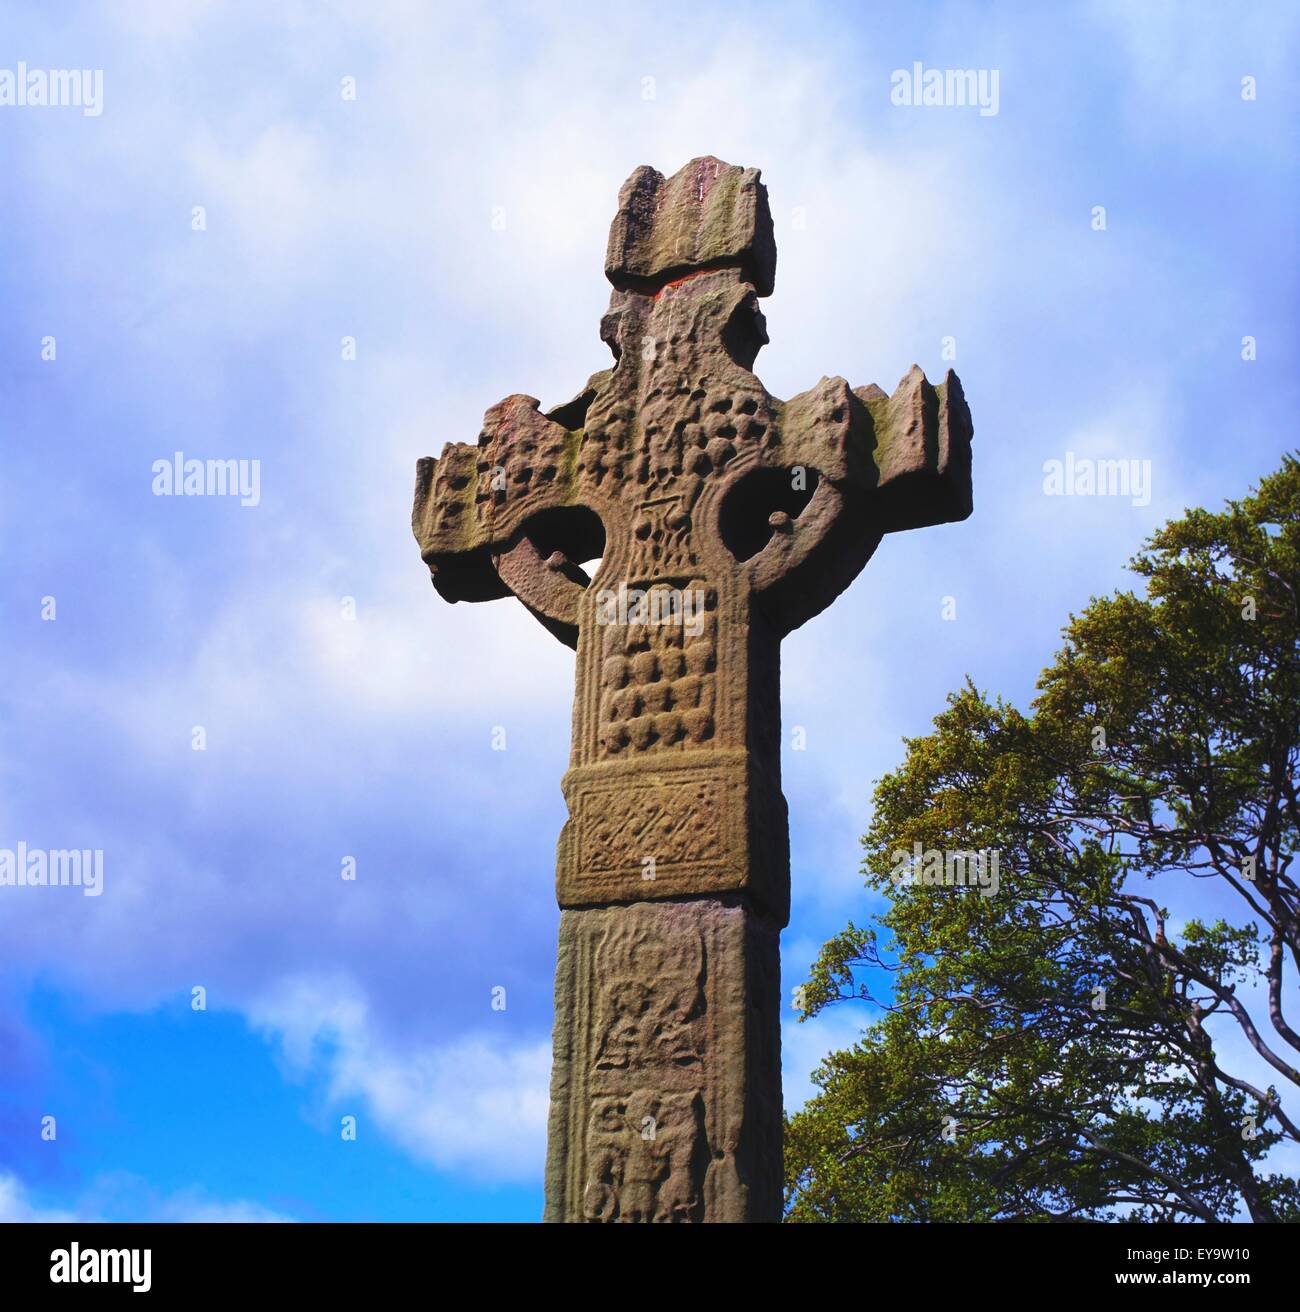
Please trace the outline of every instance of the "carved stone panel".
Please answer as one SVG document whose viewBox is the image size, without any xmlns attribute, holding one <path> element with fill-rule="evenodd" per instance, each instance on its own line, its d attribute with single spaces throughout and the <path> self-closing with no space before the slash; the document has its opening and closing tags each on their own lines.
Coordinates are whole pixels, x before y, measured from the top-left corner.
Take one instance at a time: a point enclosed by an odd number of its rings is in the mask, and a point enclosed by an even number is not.
<svg viewBox="0 0 1300 1312">
<path fill-rule="evenodd" d="M 746 893 L 778 924 L 784 924 L 788 914 L 788 837 L 785 802 L 775 781 L 755 768 L 751 754 L 735 749 L 665 755 L 652 763 L 637 759 L 571 768 L 563 781 L 572 816 L 559 838 L 556 893 L 563 908 L 671 898 L 694 894 Z"/>
<path fill-rule="evenodd" d="M 562 913 L 556 992 L 555 1051 L 547 1175 L 547 1220 L 602 1222 L 775 1221 L 781 1216 L 780 1164 L 769 1151 L 772 1135 L 779 1135 L 779 962 L 776 929 L 742 904 L 707 899 Z"/>
<path fill-rule="evenodd" d="M 631 617 L 618 613 L 619 595 L 610 594 L 611 622 L 597 627 L 600 661 L 595 699 L 597 759 L 619 759 L 712 746 L 716 743 L 718 656 L 716 590 L 695 579 L 681 588 L 653 587 L 632 589 Z M 628 608 L 626 589 L 622 595 L 625 612 Z"/>
</svg>

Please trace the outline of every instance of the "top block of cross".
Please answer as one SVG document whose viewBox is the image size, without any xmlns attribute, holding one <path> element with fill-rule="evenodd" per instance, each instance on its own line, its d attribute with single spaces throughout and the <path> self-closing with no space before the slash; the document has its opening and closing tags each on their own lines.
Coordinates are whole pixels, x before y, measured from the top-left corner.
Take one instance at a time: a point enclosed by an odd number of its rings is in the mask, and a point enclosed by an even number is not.
<svg viewBox="0 0 1300 1312">
<path fill-rule="evenodd" d="M 817 613 L 854 578 L 886 532 L 963 519 L 971 512 L 969 412 L 954 372 L 934 387 L 914 365 L 891 394 L 833 376 L 785 402 L 770 395 L 750 369 L 768 334 L 757 299 L 772 292 L 776 260 L 771 216 L 760 174 L 705 156 L 667 177 L 643 165 L 623 184 L 604 265 L 614 291 L 599 330 L 616 363 L 593 376 L 572 400 L 542 413 L 534 397 L 513 394 L 488 410 L 476 445 L 455 443 L 419 463 L 412 527 L 438 592 L 450 602 L 516 595 L 555 634 L 573 646 L 595 607 L 594 594 L 611 588 L 702 583 L 758 606 L 778 636 Z M 581 566 L 598 557 L 602 561 L 594 581 Z"/>
<path fill-rule="evenodd" d="M 776 250 L 766 192 L 757 169 L 742 169 L 705 156 L 692 162 L 668 179 L 649 166 L 640 166 L 624 184 L 619 195 L 619 209 L 611 225 L 606 258 L 606 276 L 617 289 L 656 292 L 667 283 L 708 269 L 738 268 L 760 297 L 770 295 L 774 287 Z"/>
</svg>

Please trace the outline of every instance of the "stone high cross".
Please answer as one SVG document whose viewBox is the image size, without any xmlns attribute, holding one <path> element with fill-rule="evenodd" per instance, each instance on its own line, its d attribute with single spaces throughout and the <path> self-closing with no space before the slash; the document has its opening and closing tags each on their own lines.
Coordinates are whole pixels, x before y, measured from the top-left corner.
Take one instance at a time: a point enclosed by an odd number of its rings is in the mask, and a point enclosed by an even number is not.
<svg viewBox="0 0 1300 1312">
<path fill-rule="evenodd" d="M 784 635 L 824 609 L 858 574 L 886 532 L 963 519 L 970 513 L 970 415 L 954 373 L 936 388 L 914 366 L 892 394 L 829 377 L 785 403 L 771 396 L 750 369 L 767 336 L 758 300 L 773 290 L 776 245 L 760 173 L 704 156 L 668 178 L 643 165 L 623 184 L 605 258 L 612 299 L 599 331 L 616 360 L 567 403 L 542 413 L 537 399 L 516 393 L 489 409 L 476 445 L 454 444 L 419 462 L 412 527 L 439 594 L 450 602 L 514 596 L 578 655 L 571 763 L 562 783 L 570 814 L 559 840 L 557 890 L 561 909 L 545 1213 L 551 1221 L 779 1221 L 782 1210 L 779 933 L 789 917 L 788 817 L 780 785 L 779 644 Z M 600 557 L 593 579 L 580 565 Z"/>
</svg>

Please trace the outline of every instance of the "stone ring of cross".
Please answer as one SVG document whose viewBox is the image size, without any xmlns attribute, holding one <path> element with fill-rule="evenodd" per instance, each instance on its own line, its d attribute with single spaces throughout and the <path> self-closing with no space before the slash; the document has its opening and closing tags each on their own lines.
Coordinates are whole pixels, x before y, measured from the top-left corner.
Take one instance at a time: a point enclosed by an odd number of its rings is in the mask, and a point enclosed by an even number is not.
<svg viewBox="0 0 1300 1312">
<path fill-rule="evenodd" d="M 702 156 L 669 177 L 643 165 L 622 186 L 604 264 L 613 292 L 599 331 L 615 360 L 567 402 L 543 412 L 535 397 L 513 394 L 488 410 L 476 444 L 454 443 L 418 463 L 413 529 L 439 595 L 452 602 L 516 596 L 544 626 L 578 653 L 571 762 L 562 784 L 571 813 L 558 842 L 557 893 L 562 908 L 546 1188 L 548 1220 L 744 1221 L 781 1219 L 778 933 L 789 917 L 788 815 L 780 787 L 779 647 L 783 636 L 823 610 L 856 577 L 887 532 L 964 519 L 971 513 L 971 418 L 956 374 L 933 386 L 915 365 L 891 393 L 829 377 L 785 402 L 770 395 L 751 369 L 768 332 L 758 301 L 773 291 L 776 251 L 766 191 L 758 172 Z"/>
</svg>

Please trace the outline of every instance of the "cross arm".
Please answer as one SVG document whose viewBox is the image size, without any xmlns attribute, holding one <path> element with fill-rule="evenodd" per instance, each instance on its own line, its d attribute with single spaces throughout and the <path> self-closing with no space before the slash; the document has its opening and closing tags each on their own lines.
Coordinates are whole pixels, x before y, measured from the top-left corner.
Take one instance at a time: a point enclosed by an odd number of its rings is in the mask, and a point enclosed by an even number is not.
<svg viewBox="0 0 1300 1312">
<path fill-rule="evenodd" d="M 576 644 L 576 602 L 589 581 L 578 562 L 600 554 L 604 537 L 598 516 L 584 507 L 578 493 L 578 456 L 586 410 L 608 376 L 608 371 L 594 376 L 574 399 L 543 414 L 536 398 L 516 393 L 488 409 L 477 444 L 448 443 L 439 457 L 419 460 L 411 526 L 438 593 L 448 601 L 484 601 L 515 594 L 562 642 Z"/>
<path fill-rule="evenodd" d="M 795 516 L 775 511 L 771 520 L 773 531 L 765 547 L 747 565 L 750 582 L 788 631 L 824 609 L 857 575 L 885 533 L 964 519 L 971 513 L 971 420 L 959 379 L 951 369 L 936 388 L 915 364 L 889 396 L 876 385 L 851 389 L 842 377 L 828 378 L 781 406 L 779 460 L 786 468 L 812 470 L 817 481 L 807 505 Z"/>
<path fill-rule="evenodd" d="M 889 397 L 875 384 L 853 390 L 856 398 L 866 407 L 872 423 L 864 441 L 871 444 L 866 482 L 874 513 L 880 514 L 885 532 L 889 532 L 964 520 L 972 513 L 971 457 L 972 421 L 959 378 L 950 368 L 941 384 L 933 387 L 915 363 Z"/>
</svg>

